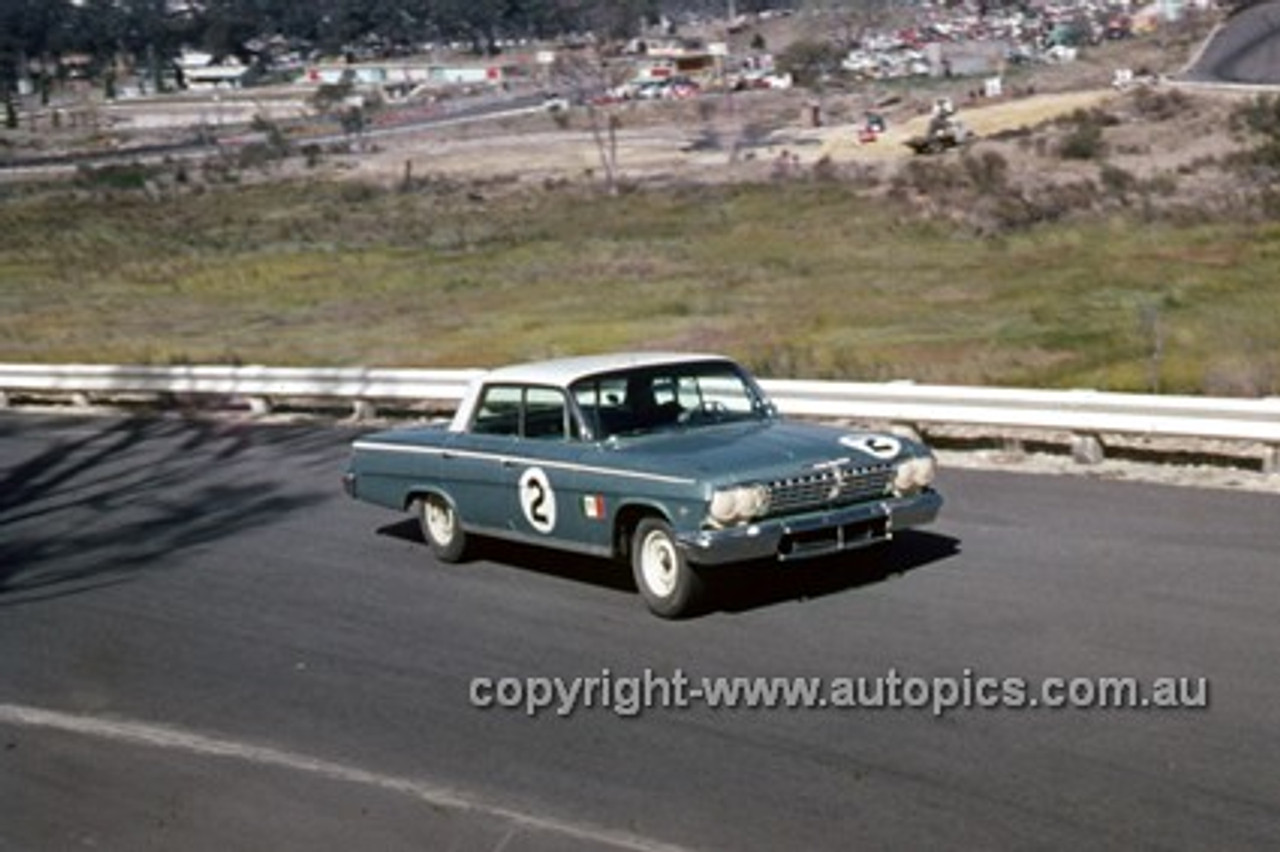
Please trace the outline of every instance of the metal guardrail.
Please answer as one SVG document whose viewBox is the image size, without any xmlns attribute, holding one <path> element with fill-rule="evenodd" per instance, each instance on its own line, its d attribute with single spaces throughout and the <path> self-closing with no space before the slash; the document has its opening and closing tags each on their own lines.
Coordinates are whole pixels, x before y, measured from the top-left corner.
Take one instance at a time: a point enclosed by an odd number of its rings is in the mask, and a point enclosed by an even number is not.
<svg viewBox="0 0 1280 852">
<path fill-rule="evenodd" d="M 878 384 L 777 380 L 762 383 L 781 409 L 791 414 L 815 416 L 856 416 L 905 422 L 939 423 L 1048 429 L 1092 433 L 1114 433 L 1280 443 L 1280 398 L 1248 399 L 1108 393 L 1089 390 L 1054 391 L 917 385 L 909 382 Z"/>
<path fill-rule="evenodd" d="M 0 364 L 0 405 L 15 396 L 25 394 L 34 396 L 63 395 L 81 403 L 133 394 L 226 397 L 244 401 L 254 412 L 265 413 L 271 409 L 271 399 L 308 398 L 351 402 L 357 416 L 371 416 L 376 401 L 435 402 L 451 405 L 461 399 L 471 381 L 486 371 L 480 370 L 371 369 L 367 368 L 287 368 L 252 366 L 133 366 Z"/>
<path fill-rule="evenodd" d="M 791 415 L 825 417 L 851 417 L 908 424 L 961 425 L 1003 430 L 1030 429 L 1072 433 L 1072 453 L 1080 462 L 1100 462 L 1104 454 L 1101 434 L 1257 443 L 1263 445 L 1262 468 L 1269 473 L 1280 473 L 1280 398 L 1250 399 L 1108 393 L 1089 390 L 1056 391 L 917 385 L 908 381 L 882 384 L 777 380 L 761 382 L 782 411 Z"/>
<path fill-rule="evenodd" d="M 920 426 L 941 425 L 1071 432 L 1074 454 L 1084 462 L 1102 459 L 1101 435 L 1113 434 L 1247 442 L 1264 446 L 1263 468 L 1280 473 L 1280 398 L 1248 399 L 1108 393 L 1084 390 L 1055 391 L 919 385 L 910 382 L 870 383 L 782 380 L 760 381 L 783 413 L 799 416 L 869 420 Z M 355 417 L 372 417 L 379 403 L 455 405 L 483 370 L 451 370 L 339 368 L 276 368 L 256 366 L 132 366 L 0 364 L 0 406 L 20 397 L 63 396 L 82 404 L 139 394 L 166 396 L 212 396 L 237 401 L 258 413 L 270 412 L 273 400 L 310 399 L 351 404 Z"/>
</svg>

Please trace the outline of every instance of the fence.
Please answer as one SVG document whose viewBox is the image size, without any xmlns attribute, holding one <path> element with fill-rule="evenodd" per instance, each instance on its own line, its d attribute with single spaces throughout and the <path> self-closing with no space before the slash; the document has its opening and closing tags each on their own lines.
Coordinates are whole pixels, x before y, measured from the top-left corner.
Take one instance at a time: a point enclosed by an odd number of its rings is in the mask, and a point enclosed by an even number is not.
<svg viewBox="0 0 1280 852">
<path fill-rule="evenodd" d="M 1071 433 L 1074 453 L 1082 462 L 1102 459 L 1102 435 L 1152 436 L 1238 442 L 1262 445 L 1264 470 L 1280 472 L 1280 398 L 1250 399 L 1123 394 L 1081 390 L 1054 391 L 918 385 L 910 382 L 866 383 L 782 380 L 760 382 L 782 411 L 788 415 L 889 422 L 916 426 L 969 426 L 998 433 L 1016 428 Z M 379 404 L 453 407 L 483 370 L 273 368 L 256 366 L 0 365 L 0 406 L 28 398 L 67 398 L 80 405 L 143 394 L 164 398 L 207 397 L 265 414 L 278 401 L 302 399 L 351 406 L 355 417 L 372 417 Z"/>
</svg>

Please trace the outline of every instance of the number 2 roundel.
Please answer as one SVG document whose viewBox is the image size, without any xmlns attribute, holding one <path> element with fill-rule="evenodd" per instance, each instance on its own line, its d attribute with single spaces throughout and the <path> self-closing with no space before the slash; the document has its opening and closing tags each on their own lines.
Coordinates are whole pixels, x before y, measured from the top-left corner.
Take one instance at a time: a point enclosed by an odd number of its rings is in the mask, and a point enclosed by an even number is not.
<svg viewBox="0 0 1280 852">
<path fill-rule="evenodd" d="M 531 467 L 523 472 L 519 481 L 519 499 L 525 517 L 534 529 L 542 533 L 549 533 L 554 529 L 556 522 L 556 505 L 554 492 L 545 471 L 537 467 Z"/>
</svg>

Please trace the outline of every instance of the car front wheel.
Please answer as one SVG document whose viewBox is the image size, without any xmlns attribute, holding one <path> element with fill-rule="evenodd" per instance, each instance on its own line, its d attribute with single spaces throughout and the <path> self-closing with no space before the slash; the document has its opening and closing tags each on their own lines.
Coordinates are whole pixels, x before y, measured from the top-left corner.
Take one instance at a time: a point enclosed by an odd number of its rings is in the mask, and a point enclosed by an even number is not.
<svg viewBox="0 0 1280 852">
<path fill-rule="evenodd" d="M 427 495 L 416 500 L 414 505 L 423 535 L 436 558 L 443 562 L 457 562 L 463 559 L 467 542 L 466 532 L 462 529 L 457 513 L 451 503 L 437 495 Z"/>
<path fill-rule="evenodd" d="M 699 602 L 703 594 L 703 581 L 695 569 L 689 565 L 678 545 L 670 527 L 665 521 L 655 518 L 646 518 L 637 525 L 632 541 L 631 558 L 634 579 L 649 609 L 657 615 L 666 618 L 676 618 L 689 613 Z"/>
</svg>

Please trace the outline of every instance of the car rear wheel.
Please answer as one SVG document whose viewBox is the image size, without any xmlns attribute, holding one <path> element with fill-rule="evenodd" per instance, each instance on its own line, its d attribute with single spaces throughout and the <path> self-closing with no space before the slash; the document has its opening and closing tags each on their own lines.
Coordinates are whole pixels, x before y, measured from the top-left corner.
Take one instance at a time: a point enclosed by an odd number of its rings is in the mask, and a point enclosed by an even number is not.
<svg viewBox="0 0 1280 852">
<path fill-rule="evenodd" d="M 414 505 L 423 535 L 436 558 L 443 562 L 456 562 L 463 559 L 467 543 L 467 536 L 460 523 L 456 511 L 448 501 L 437 495 L 427 495 L 417 499 Z"/>
<path fill-rule="evenodd" d="M 703 594 L 703 582 L 696 570 L 688 563 L 678 545 L 670 527 L 665 521 L 657 518 L 646 518 L 637 525 L 632 541 L 631 558 L 634 580 L 650 611 L 664 618 L 675 618 L 689 613 L 699 602 Z"/>
</svg>

